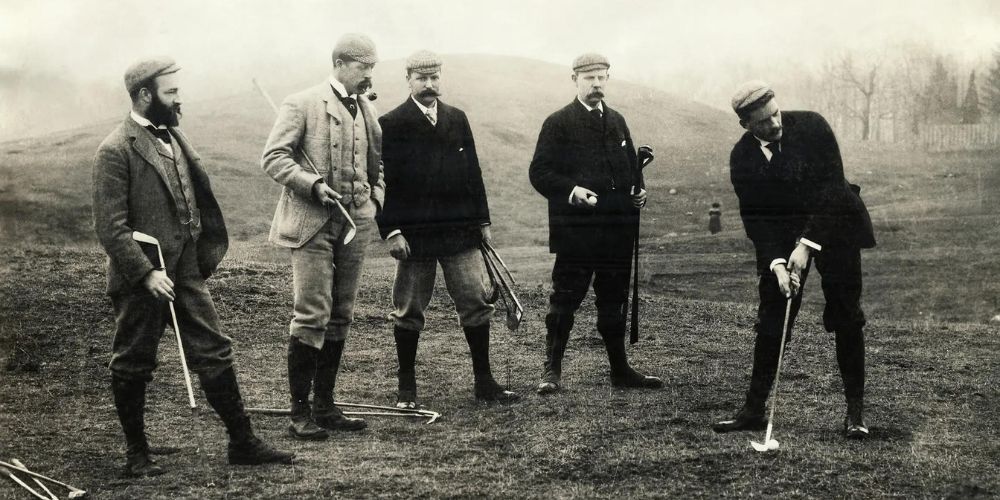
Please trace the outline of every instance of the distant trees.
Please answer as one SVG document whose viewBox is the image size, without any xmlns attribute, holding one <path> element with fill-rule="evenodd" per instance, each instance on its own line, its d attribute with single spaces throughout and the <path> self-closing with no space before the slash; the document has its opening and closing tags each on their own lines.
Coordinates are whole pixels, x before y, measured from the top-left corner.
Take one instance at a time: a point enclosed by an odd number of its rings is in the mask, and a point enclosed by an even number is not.
<svg viewBox="0 0 1000 500">
<path fill-rule="evenodd" d="M 980 123 L 982 116 L 976 81 L 976 74 L 974 69 L 970 74 L 968 86 L 961 108 L 962 124 L 975 124 Z"/>
<path fill-rule="evenodd" d="M 984 83 L 984 106 L 986 113 L 994 117 L 1000 116 L 1000 48 L 994 52 L 993 64 L 988 73 Z"/>
</svg>

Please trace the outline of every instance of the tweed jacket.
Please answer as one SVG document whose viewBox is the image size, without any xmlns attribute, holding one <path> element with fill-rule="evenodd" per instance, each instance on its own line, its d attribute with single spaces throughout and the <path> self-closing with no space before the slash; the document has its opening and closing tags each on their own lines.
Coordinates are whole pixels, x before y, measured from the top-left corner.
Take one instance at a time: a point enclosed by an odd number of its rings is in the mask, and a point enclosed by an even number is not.
<svg viewBox="0 0 1000 500">
<path fill-rule="evenodd" d="M 310 240 L 337 209 L 324 206 L 312 195 L 313 185 L 336 169 L 349 167 L 341 164 L 340 142 L 341 128 L 352 126 L 340 119 L 343 106 L 328 81 L 287 97 L 282 104 L 262 155 L 261 166 L 266 173 L 283 186 L 272 223 L 269 240 L 278 245 L 296 249 Z M 365 196 L 375 202 L 379 210 L 383 204 L 385 188 L 381 156 L 381 131 L 374 106 L 364 95 L 358 95 L 358 107 L 366 125 L 368 145 L 366 170 L 367 180 L 362 191 L 357 193 L 343 192 L 345 205 L 349 204 L 354 196 Z M 315 173 L 303 156 L 302 149 L 314 163 L 320 174 Z"/>
<path fill-rule="evenodd" d="M 477 152 L 470 125 L 464 112 L 437 100 L 437 123 L 433 126 L 410 97 L 403 103 L 379 119 L 383 132 L 383 157 L 386 185 L 385 207 L 377 219 L 381 236 L 385 238 L 393 231 L 400 230 L 410 246 L 412 258 L 448 256 L 477 246 L 481 238 L 480 226 L 490 223 L 489 209 Z"/>
<path fill-rule="evenodd" d="M 630 187 L 645 188 L 642 173 L 636 169 L 636 151 L 628 128 L 622 115 L 604 103 L 603 123 L 591 115 L 575 97 L 571 103 L 548 117 L 543 124 L 529 169 L 529 178 L 534 188 L 548 199 L 549 241 L 550 252 L 570 256 L 623 258 L 631 255 L 638 211 L 631 203 Z M 577 207 L 569 204 L 569 197 L 575 185 L 589 189 L 598 195 L 597 207 Z"/>
<path fill-rule="evenodd" d="M 740 213 L 747 236 L 753 241 L 757 256 L 758 272 L 765 273 L 774 259 L 787 258 L 798 239 L 803 237 L 822 246 L 870 248 L 876 245 L 869 213 L 860 196 L 860 187 L 849 184 L 845 178 L 838 143 L 827 121 L 818 113 L 806 111 L 790 111 L 781 113 L 783 130 L 779 152 L 770 165 L 760 148 L 760 142 L 749 132 L 745 133 L 733 148 L 730 159 L 731 179 L 739 201 Z"/>
<path fill-rule="evenodd" d="M 107 292 L 112 295 L 125 292 L 137 286 L 152 269 L 158 258 L 155 249 L 132 240 L 132 231 L 139 231 L 157 238 L 161 245 L 166 267 L 172 268 L 179 259 L 188 230 L 178 213 L 178 202 L 183 203 L 183 194 L 172 192 L 165 168 L 173 168 L 172 160 L 159 152 L 153 135 L 127 116 L 122 124 L 109 134 L 99 146 L 93 166 L 93 221 L 98 240 L 108 254 Z M 179 129 L 170 128 L 175 154 L 184 154 L 188 160 L 190 175 L 200 213 L 201 233 L 196 242 L 199 269 L 203 277 L 210 277 L 228 250 L 228 236 L 222 214 L 211 188 L 208 176 L 201 164 L 199 156 Z"/>
</svg>

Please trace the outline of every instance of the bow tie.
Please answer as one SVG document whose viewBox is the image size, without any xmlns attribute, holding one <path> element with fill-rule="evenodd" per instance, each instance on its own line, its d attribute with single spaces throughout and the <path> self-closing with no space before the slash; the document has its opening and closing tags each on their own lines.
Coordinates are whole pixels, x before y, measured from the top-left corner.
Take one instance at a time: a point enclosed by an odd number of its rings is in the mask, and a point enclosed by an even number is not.
<svg viewBox="0 0 1000 500">
<path fill-rule="evenodd" d="M 155 136 L 162 141 L 169 144 L 171 141 L 169 130 L 165 128 L 158 128 L 151 125 L 148 125 L 144 127 L 151 132 Z"/>
</svg>

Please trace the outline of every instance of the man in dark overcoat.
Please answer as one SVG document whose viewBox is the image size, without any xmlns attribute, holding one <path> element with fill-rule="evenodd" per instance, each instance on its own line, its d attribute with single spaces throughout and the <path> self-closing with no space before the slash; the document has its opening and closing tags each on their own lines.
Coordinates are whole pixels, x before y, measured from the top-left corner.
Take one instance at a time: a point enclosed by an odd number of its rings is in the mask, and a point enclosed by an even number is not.
<svg viewBox="0 0 1000 500">
<path fill-rule="evenodd" d="M 781 111 L 770 88 L 764 82 L 754 81 L 743 85 L 733 97 L 732 106 L 746 132 L 733 148 L 730 161 L 731 175 L 746 233 L 755 246 L 758 283 L 759 303 L 751 379 L 744 406 L 733 418 L 718 422 L 712 427 L 718 432 L 762 429 L 766 427 L 765 406 L 776 373 L 787 299 L 792 298 L 789 325 L 793 323 L 802 301 L 801 290 L 813 262 L 822 276 L 822 288 L 826 302 L 823 317 L 825 330 L 835 333 L 836 355 L 843 381 L 847 407 L 843 430 L 849 438 L 865 438 L 869 432 L 862 418 L 865 380 L 864 315 L 860 303 L 862 288 L 861 249 L 875 247 L 875 241 L 869 213 L 860 196 L 860 188 L 846 182 L 838 144 L 831 128 L 821 115 L 807 111 Z"/>
<path fill-rule="evenodd" d="M 492 376 L 489 357 L 490 321 L 494 308 L 488 301 L 483 279 L 484 263 L 479 249 L 481 241 L 490 241 L 490 214 L 480 166 L 470 125 L 464 112 L 440 100 L 442 59 L 431 51 L 421 50 L 408 57 L 405 76 L 411 93 L 404 103 L 380 118 L 383 135 L 383 160 L 386 185 L 385 205 L 377 220 L 382 237 L 387 240 L 391 255 L 398 261 L 393 288 L 394 332 L 399 366 L 397 406 L 412 409 L 416 406 L 415 360 L 420 333 L 425 323 L 424 312 L 432 296 L 437 268 L 440 264 L 448 291 L 454 302 L 471 354 L 474 377 L 474 395 L 479 400 L 515 401 L 518 396 L 500 386 Z"/>
<path fill-rule="evenodd" d="M 552 291 L 546 320 L 546 357 L 542 378 L 536 390 L 543 395 L 561 389 L 562 361 L 577 310 L 585 297 L 592 280 L 597 310 L 597 329 L 606 346 L 613 385 L 619 387 L 660 388 L 663 384 L 659 378 L 640 374 L 629 365 L 625 349 L 626 315 L 633 244 L 638 226 L 636 217 L 648 198 L 641 171 L 636 168 L 636 153 L 629 130 L 622 115 L 605 104 L 604 98 L 610 64 L 603 55 L 587 53 L 574 60 L 572 79 L 579 93 L 571 103 L 548 117 L 542 126 L 529 171 L 530 180 L 535 189 L 548 199 L 549 249 L 556 255 L 552 275 Z"/>
</svg>

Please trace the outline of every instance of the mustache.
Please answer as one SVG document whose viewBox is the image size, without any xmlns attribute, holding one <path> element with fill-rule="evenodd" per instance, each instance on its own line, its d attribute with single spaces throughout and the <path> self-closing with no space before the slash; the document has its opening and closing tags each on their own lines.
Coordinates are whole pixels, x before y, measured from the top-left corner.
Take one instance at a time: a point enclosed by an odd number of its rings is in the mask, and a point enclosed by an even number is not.
<svg viewBox="0 0 1000 500">
<path fill-rule="evenodd" d="M 358 85 L 358 89 L 359 93 L 364 93 L 373 87 L 373 81 L 370 79 L 366 79 L 361 81 Z"/>
<path fill-rule="evenodd" d="M 590 92 L 587 97 L 598 97 L 602 98 L 604 97 L 604 93 L 602 91 L 597 90 Z"/>
<path fill-rule="evenodd" d="M 426 89 L 419 92 L 417 96 L 427 97 L 431 96 L 436 97 L 440 97 L 441 93 L 438 91 L 434 89 Z"/>
</svg>

